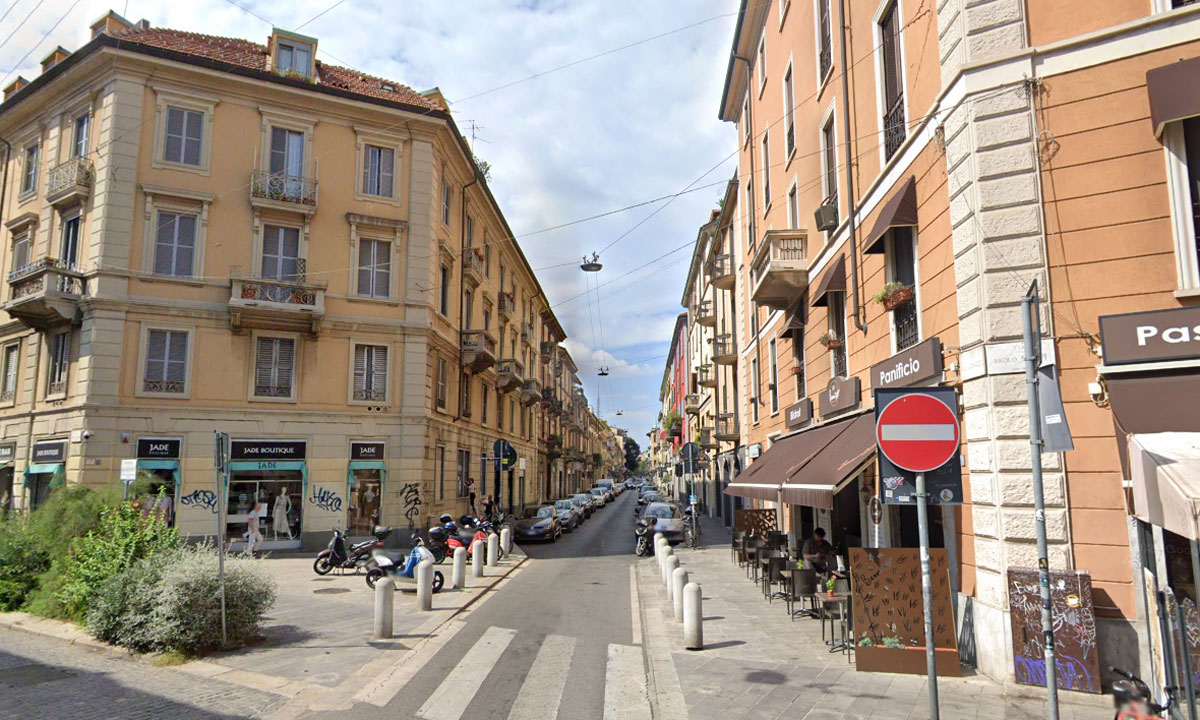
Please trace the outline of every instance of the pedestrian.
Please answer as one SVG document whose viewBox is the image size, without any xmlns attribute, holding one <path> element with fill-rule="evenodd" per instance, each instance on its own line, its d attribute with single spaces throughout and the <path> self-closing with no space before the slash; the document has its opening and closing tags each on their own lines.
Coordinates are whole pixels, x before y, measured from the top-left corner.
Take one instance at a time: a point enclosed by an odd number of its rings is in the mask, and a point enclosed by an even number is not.
<svg viewBox="0 0 1200 720">
<path fill-rule="evenodd" d="M 830 560 L 833 555 L 833 547 L 825 540 L 826 532 L 823 528 L 817 527 L 810 538 L 805 540 L 802 546 L 801 555 L 804 560 L 810 563 L 821 574 L 828 573 Z"/>
<path fill-rule="evenodd" d="M 488 495 L 483 503 L 483 507 L 484 517 L 487 521 L 491 522 L 494 505 L 494 502 L 491 495 Z"/>
<path fill-rule="evenodd" d="M 477 517 L 475 484 L 474 478 L 468 478 L 469 498 L 470 514 Z"/>
</svg>

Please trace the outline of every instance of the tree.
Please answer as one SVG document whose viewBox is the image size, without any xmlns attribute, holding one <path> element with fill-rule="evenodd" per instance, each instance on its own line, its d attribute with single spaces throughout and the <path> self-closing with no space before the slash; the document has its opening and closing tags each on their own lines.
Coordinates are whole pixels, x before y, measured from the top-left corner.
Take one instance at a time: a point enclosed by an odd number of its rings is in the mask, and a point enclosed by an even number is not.
<svg viewBox="0 0 1200 720">
<path fill-rule="evenodd" d="M 638 472 L 639 468 L 639 461 L 640 449 L 636 441 L 628 436 L 624 436 L 625 466 L 629 473 L 634 474 Z"/>
</svg>

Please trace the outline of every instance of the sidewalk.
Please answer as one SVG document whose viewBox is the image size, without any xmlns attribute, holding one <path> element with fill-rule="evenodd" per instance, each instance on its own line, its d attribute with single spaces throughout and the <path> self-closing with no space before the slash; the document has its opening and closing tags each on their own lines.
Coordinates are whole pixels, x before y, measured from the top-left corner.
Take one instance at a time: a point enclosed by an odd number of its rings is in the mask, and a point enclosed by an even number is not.
<svg viewBox="0 0 1200 720">
<path fill-rule="evenodd" d="M 830 653 L 822 640 L 820 622 L 805 617 L 788 618 L 783 600 L 767 601 L 758 586 L 730 559 L 730 532 L 714 520 L 703 519 L 703 547 L 695 551 L 679 545 L 674 550 L 690 580 L 702 585 L 704 651 L 684 650 L 681 623 L 676 622 L 654 559 L 638 563 L 642 605 L 648 622 L 662 623 L 690 719 L 696 720 L 738 717 L 752 720 L 862 718 L 898 720 L 930 717 L 925 676 L 857 672 L 849 656 L 840 652 Z M 1045 701 L 1007 696 L 1000 684 L 980 675 L 939 679 L 941 717 L 957 720 L 1015 718 L 1043 719 L 1048 716 Z M 1087 697 L 1059 702 L 1062 720 L 1083 720 L 1111 715 L 1109 698 Z M 1088 704 L 1066 704 L 1072 700 Z"/>
</svg>

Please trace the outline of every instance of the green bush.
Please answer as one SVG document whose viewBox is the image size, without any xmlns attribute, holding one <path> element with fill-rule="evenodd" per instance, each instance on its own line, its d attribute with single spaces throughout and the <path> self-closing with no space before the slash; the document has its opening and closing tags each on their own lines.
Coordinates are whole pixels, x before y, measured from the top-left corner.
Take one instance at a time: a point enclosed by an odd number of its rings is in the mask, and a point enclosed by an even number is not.
<svg viewBox="0 0 1200 720">
<path fill-rule="evenodd" d="M 122 501 L 118 493 L 111 489 L 97 490 L 85 485 L 71 484 L 55 489 L 49 496 L 29 517 L 28 530 L 42 549 L 49 553 L 65 550 L 73 539 L 84 536 L 98 527 L 104 509 L 117 505 Z"/>
<path fill-rule="evenodd" d="M 142 652 L 154 650 L 153 625 L 152 616 L 164 564 L 173 561 L 176 552 L 166 552 L 154 557 L 142 559 L 126 570 L 109 579 L 93 594 L 85 619 L 86 629 L 96 637 L 106 642 L 127 647 Z"/>
<path fill-rule="evenodd" d="M 50 563 L 48 554 L 35 541 L 25 522 L 20 520 L 0 521 L 0 611 L 10 611 L 19 609 L 25 601 L 30 592 L 36 588 L 39 575 L 45 571 Z"/>
</svg>

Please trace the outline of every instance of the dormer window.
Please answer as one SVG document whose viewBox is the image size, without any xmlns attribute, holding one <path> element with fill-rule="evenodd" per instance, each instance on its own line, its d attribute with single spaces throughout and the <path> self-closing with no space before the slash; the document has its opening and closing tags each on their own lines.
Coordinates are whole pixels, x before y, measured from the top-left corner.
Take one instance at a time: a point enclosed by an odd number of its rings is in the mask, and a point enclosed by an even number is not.
<svg viewBox="0 0 1200 720">
<path fill-rule="evenodd" d="M 274 35 L 274 70 L 281 74 L 310 78 L 313 74 L 313 58 L 316 46 L 315 39 L 310 39 L 284 34 L 276 28 Z"/>
</svg>

